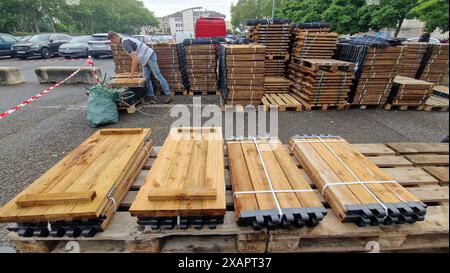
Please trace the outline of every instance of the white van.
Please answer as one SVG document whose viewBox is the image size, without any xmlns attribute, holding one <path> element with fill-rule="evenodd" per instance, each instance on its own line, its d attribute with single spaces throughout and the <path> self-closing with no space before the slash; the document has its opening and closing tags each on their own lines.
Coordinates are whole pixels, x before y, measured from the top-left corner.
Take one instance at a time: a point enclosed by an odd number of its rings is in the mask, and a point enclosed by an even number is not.
<svg viewBox="0 0 450 273">
<path fill-rule="evenodd" d="M 185 31 L 187 32 L 177 32 L 175 36 L 176 41 L 177 43 L 181 43 L 186 39 L 191 39 L 195 38 L 195 34 L 193 32 L 189 32 Z"/>
</svg>

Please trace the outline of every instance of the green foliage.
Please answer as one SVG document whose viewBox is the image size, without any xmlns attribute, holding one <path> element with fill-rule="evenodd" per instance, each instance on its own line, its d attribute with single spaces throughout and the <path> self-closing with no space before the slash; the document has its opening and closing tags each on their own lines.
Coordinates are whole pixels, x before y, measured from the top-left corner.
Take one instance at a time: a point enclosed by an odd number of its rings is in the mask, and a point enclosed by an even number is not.
<svg viewBox="0 0 450 273">
<path fill-rule="evenodd" d="M 143 1 L 137 0 L 80 0 L 80 5 L 67 5 L 65 0 L 0 0 L 0 32 L 29 32 L 36 33 L 48 31 L 57 31 L 66 32 L 72 34 L 90 34 L 100 32 L 105 32 L 112 30 L 119 32 L 131 34 L 139 32 L 141 26 L 146 26 L 150 25 L 154 26 L 158 24 L 154 14 L 144 7 Z"/>
<path fill-rule="evenodd" d="M 449 30 L 449 0 L 419 0 L 417 6 L 412 9 L 411 15 L 416 17 L 422 21 L 426 23 L 426 29 L 431 32 L 438 27 L 444 32 Z"/>
<path fill-rule="evenodd" d="M 277 0 L 276 13 L 276 17 L 281 18 L 286 18 L 295 23 L 318 21 L 328 21 L 333 31 L 345 34 L 352 34 L 360 32 L 365 32 L 371 29 L 396 28 L 397 33 L 405 19 L 417 18 L 425 22 L 428 30 L 431 31 L 438 27 L 445 31 L 448 30 L 448 18 L 449 0 L 380 0 L 380 5 L 368 5 L 365 0 Z M 251 19 L 271 17 L 272 4 L 272 0 L 239 0 L 236 5 L 231 6 L 232 21 L 233 27 L 237 28 L 242 31 L 246 20 Z"/>
</svg>

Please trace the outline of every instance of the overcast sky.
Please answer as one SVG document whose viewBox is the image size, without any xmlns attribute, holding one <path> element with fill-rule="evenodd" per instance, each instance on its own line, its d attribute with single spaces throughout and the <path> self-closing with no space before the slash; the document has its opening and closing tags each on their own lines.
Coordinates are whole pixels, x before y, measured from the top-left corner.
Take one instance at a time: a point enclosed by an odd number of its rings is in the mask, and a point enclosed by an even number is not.
<svg viewBox="0 0 450 273">
<path fill-rule="evenodd" d="M 176 12 L 185 9 L 193 7 L 202 7 L 207 9 L 216 11 L 222 13 L 226 15 L 226 20 L 230 20 L 230 9 L 231 3 L 235 3 L 239 0 L 143 0 L 145 4 L 148 9 L 154 12 L 157 17 L 162 17 Z"/>
</svg>

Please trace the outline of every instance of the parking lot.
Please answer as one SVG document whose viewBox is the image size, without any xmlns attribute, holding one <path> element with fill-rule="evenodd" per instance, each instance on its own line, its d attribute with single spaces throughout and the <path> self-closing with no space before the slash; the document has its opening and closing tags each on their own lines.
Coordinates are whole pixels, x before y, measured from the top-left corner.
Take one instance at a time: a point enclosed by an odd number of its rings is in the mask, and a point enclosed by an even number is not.
<svg viewBox="0 0 450 273">
<path fill-rule="evenodd" d="M 85 92 L 88 86 L 80 85 L 63 85 L 32 104 L 27 106 L 4 119 L 0 120 L 0 192 L 0 205 L 2 205 L 57 162 L 96 130 L 88 125 L 85 118 L 87 99 Z M 333 111 L 287 112 L 279 113 L 279 138 L 286 143 L 289 137 L 296 134 L 329 134 L 340 135 L 354 143 L 380 143 L 404 141 L 436 142 L 448 135 L 449 112 L 393 111 L 379 110 L 353 110 Z M 5 58 L 0 60 L 0 66 L 10 66 L 20 68 L 26 79 L 26 83 L 14 86 L 0 86 L 0 112 L 4 112 L 48 87 L 48 85 L 40 85 L 34 73 L 35 68 L 45 66 L 72 66 L 77 67 L 83 64 L 86 60 L 68 60 L 59 57 L 48 60 L 37 59 L 23 60 Z M 153 139 L 158 146 L 162 144 L 174 119 L 169 116 L 171 106 L 157 105 L 143 110 L 147 115 L 139 113 L 129 115 L 125 112 L 121 113 L 119 123 L 110 127 L 148 127 L 153 129 Z M 101 59 L 94 62 L 108 76 L 113 73 L 114 65 L 112 59 Z M 192 104 L 192 97 L 176 96 L 174 103 Z M 221 101 L 215 96 L 202 97 L 202 104 L 212 103 L 217 104 Z M 0 246 L 6 246 L 5 229 L 1 228 Z"/>
</svg>

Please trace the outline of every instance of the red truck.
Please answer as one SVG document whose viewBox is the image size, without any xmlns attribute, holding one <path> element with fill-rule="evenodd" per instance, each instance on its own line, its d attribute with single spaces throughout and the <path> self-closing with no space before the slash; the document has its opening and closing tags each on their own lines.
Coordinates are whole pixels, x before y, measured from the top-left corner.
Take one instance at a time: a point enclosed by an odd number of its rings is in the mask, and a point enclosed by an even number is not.
<svg viewBox="0 0 450 273">
<path fill-rule="evenodd" d="M 204 38 L 225 37 L 226 35 L 226 26 L 225 21 L 223 18 L 219 17 L 201 17 L 197 19 L 196 26 L 195 30 L 196 38 Z"/>
</svg>

